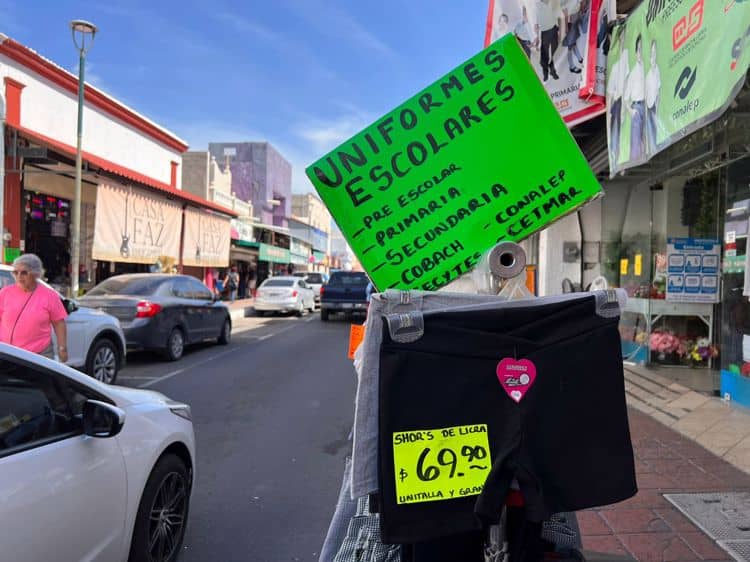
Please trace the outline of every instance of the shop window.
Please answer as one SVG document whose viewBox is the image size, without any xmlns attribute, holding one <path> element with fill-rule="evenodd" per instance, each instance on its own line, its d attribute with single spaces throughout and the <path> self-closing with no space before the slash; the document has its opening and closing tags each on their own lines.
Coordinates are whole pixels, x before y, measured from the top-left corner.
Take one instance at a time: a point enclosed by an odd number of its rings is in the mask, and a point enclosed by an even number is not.
<svg viewBox="0 0 750 562">
<path fill-rule="evenodd" d="M 603 200 L 602 271 L 610 286 L 625 288 L 630 298 L 621 318 L 620 329 L 624 358 L 635 363 L 646 364 L 699 367 L 718 367 L 720 318 L 719 239 L 723 226 L 724 203 L 722 193 L 727 178 L 722 170 L 694 178 L 674 177 L 654 185 L 614 185 Z M 684 266 L 682 272 L 678 274 L 676 263 L 681 259 L 696 265 Z M 690 284 L 684 295 L 678 293 L 679 283 Z M 699 242 L 705 250 L 693 250 Z"/>
</svg>

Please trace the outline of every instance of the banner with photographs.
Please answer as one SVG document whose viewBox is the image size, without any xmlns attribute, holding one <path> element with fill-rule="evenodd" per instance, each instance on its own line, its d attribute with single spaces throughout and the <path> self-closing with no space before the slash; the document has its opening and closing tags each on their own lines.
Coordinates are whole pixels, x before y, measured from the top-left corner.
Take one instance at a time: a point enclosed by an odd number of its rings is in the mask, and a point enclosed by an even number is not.
<svg viewBox="0 0 750 562">
<path fill-rule="evenodd" d="M 745 81 L 750 61 L 750 49 L 746 46 L 750 35 L 750 1 L 687 0 L 682 2 L 643 2 L 612 35 L 607 74 L 607 126 L 611 175 L 645 163 L 658 153 L 682 138 L 715 120 L 725 112 Z"/>
<path fill-rule="evenodd" d="M 512 34 L 516 37 L 564 120 L 571 127 L 605 112 L 605 75 L 607 51 L 609 44 L 607 31 L 609 19 L 615 17 L 615 0 L 490 0 L 485 37 L 485 47 L 503 35 Z"/>
</svg>

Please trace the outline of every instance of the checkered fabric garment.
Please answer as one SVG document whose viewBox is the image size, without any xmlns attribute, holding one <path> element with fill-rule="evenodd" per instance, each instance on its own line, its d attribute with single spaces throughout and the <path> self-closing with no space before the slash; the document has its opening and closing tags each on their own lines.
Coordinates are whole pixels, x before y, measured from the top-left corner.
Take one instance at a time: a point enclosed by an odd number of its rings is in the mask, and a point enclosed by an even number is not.
<svg viewBox="0 0 750 562">
<path fill-rule="evenodd" d="M 580 531 L 575 513 L 559 513 L 551 516 L 550 520 L 543 523 L 542 538 L 547 541 L 555 544 L 558 549 L 580 549 L 582 546 Z"/>
<path fill-rule="evenodd" d="M 350 521 L 346 536 L 333 562 L 401 562 L 401 545 L 384 545 L 380 540 L 380 523 L 378 514 L 369 514 L 369 496 L 364 496 L 358 499 L 356 515 Z"/>
</svg>

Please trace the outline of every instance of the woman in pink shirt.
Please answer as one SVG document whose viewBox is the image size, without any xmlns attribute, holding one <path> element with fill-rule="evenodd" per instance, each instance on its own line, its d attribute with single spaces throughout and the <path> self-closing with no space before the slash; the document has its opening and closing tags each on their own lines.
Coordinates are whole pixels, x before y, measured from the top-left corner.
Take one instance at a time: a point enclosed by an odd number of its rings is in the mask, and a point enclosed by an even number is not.
<svg viewBox="0 0 750 562">
<path fill-rule="evenodd" d="M 13 260 L 13 273 L 16 283 L 0 290 L 0 342 L 7 343 L 50 358 L 55 358 L 52 342 L 52 328 L 57 339 L 59 359 L 64 363 L 68 360 L 67 345 L 67 334 L 65 320 L 67 314 L 59 295 L 52 289 L 38 282 L 43 273 L 42 263 L 39 257 L 33 254 L 25 254 Z"/>
</svg>

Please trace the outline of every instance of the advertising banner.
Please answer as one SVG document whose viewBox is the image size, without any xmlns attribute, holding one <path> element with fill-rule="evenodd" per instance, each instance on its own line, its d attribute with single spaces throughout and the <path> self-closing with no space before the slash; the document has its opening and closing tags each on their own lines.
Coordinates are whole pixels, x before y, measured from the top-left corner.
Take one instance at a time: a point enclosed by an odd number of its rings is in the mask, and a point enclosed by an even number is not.
<svg viewBox="0 0 750 562">
<path fill-rule="evenodd" d="M 726 0 L 652 0 L 643 2 L 631 14 L 623 26 L 619 26 L 612 35 L 607 74 L 607 126 L 611 174 L 642 164 L 678 140 L 715 120 L 726 110 L 744 83 L 750 60 L 750 49 L 747 44 L 750 32 L 750 2 Z"/>
<path fill-rule="evenodd" d="M 379 290 L 390 288 L 436 290 L 474 268 L 483 253 L 501 240 L 520 241 L 601 194 L 602 189 L 513 35 L 506 35 L 308 167 L 306 172 L 351 247 Z"/>
<path fill-rule="evenodd" d="M 188 207 L 185 211 L 185 229 L 183 249 L 183 264 L 188 266 L 211 267 L 225 267 L 229 265 L 229 258 L 231 235 L 231 218 Z"/>
<path fill-rule="evenodd" d="M 719 302 L 719 272 L 721 248 L 720 241 L 715 239 L 670 238 L 667 242 L 667 281 L 666 300 L 674 302 L 690 302 L 713 303 Z"/>
<path fill-rule="evenodd" d="M 181 206 L 165 199 L 136 188 L 102 184 L 98 186 L 93 247 L 92 256 L 97 260 L 131 263 L 155 264 L 161 255 L 175 258 L 179 255 L 182 214 Z"/>
<path fill-rule="evenodd" d="M 606 54 L 609 44 L 607 32 L 608 19 L 616 14 L 615 0 L 490 0 L 485 37 L 485 47 L 506 33 L 515 36 L 531 63 L 564 120 L 570 127 L 604 113 Z"/>
</svg>

